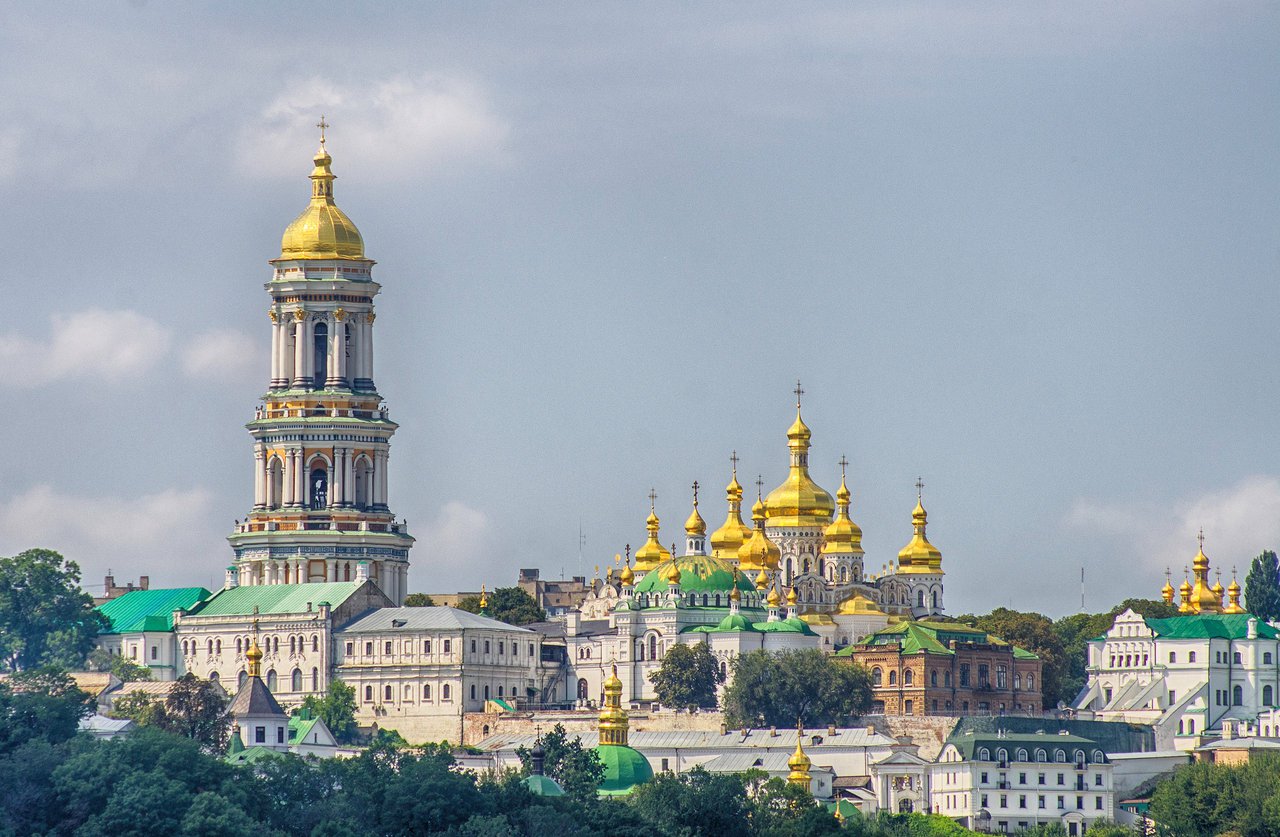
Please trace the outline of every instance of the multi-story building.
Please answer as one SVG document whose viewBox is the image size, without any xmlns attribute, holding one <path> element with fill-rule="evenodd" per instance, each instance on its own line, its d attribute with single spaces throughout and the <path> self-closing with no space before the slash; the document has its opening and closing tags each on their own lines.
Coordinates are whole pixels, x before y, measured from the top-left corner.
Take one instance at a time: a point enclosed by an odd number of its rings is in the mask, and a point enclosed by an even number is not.
<svg viewBox="0 0 1280 837">
<path fill-rule="evenodd" d="M 390 510 L 388 490 L 389 442 L 398 425 L 392 421 L 373 380 L 374 298 L 381 288 L 372 278 L 373 260 L 366 257 L 360 231 L 334 203 L 331 161 L 322 132 L 320 150 L 315 154 L 310 204 L 287 228 L 266 289 L 271 296 L 271 374 L 266 395 L 247 427 L 253 439 L 254 485 L 252 509 L 228 537 L 235 554 L 233 568 L 240 586 L 353 581 L 358 562 L 368 562 L 368 574 L 396 605 L 406 596 L 409 552 L 414 540 Z"/>
<path fill-rule="evenodd" d="M 405 607 L 376 610 L 350 622 L 337 630 L 335 650 L 336 676 L 356 690 L 358 722 L 397 730 L 412 742 L 462 739 L 462 713 L 481 711 L 489 701 L 510 710 L 524 701 L 538 699 L 550 678 L 559 672 L 541 665 L 542 634 L 479 615 L 446 607 Z"/>
<path fill-rule="evenodd" d="M 540 578 L 540 570 L 534 568 L 526 568 L 519 571 L 517 586 L 531 596 L 552 618 L 562 616 L 580 605 L 592 592 L 592 586 L 588 585 L 585 576 L 576 576 L 570 579 L 549 580 Z"/>
<path fill-rule="evenodd" d="M 1083 835 L 1094 822 L 1113 819 L 1115 803 L 1110 759 L 1094 741 L 1070 734 L 998 734 L 988 735 L 962 735 L 949 740 L 930 769 L 932 812 L 947 816 L 974 830 L 1007 833 L 1056 822 L 1070 835 Z"/>
<path fill-rule="evenodd" d="M 1042 707 L 1042 662 L 1037 655 L 981 630 L 957 623 L 904 621 L 879 630 L 858 643 L 841 650 L 836 657 L 851 660 L 868 670 L 872 678 L 874 712 L 892 715 L 949 715 L 1039 712 Z"/>
<path fill-rule="evenodd" d="M 173 681 L 185 671 L 174 635 L 174 612 L 194 608 L 212 594 L 202 587 L 161 589 L 133 589 L 105 601 L 96 608 L 109 620 L 110 627 L 99 634 L 95 645 L 111 654 L 124 657 L 136 664 L 150 668 L 152 680 Z"/>
</svg>

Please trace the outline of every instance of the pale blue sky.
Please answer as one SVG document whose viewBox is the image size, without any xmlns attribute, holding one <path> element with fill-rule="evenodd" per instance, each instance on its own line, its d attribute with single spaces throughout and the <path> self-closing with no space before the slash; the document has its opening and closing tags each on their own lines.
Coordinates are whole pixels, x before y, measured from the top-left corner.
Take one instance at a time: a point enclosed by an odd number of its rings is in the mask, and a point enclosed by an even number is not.
<svg viewBox="0 0 1280 837">
<path fill-rule="evenodd" d="M 316 2 L 255 8 L 161 3 L 7 6 L 0 11 L 0 185 L 7 313 L 0 334 L 9 459 L 0 493 L 0 554 L 47 544 L 80 561 L 90 582 L 149 573 L 155 584 L 218 583 L 231 553 L 223 538 L 252 500 L 248 420 L 267 377 L 266 279 L 284 227 L 305 205 L 318 114 L 328 114 L 338 202 L 360 226 L 381 283 L 376 355 L 378 383 L 401 427 L 392 452 L 392 505 L 419 538 L 410 582 L 420 591 L 512 584 L 518 567 L 578 571 L 578 522 L 587 535 L 584 570 L 643 540 L 649 486 L 657 487 L 665 542 L 677 540 L 694 478 L 704 484 L 704 517 L 719 526 L 730 450 L 739 450 L 744 485 L 763 472 L 767 491 L 784 477 L 794 379 L 804 380 L 815 478 L 834 491 L 844 453 L 870 568 L 877 570 L 908 540 L 916 475 L 924 475 L 931 539 L 942 550 L 952 613 L 1009 605 L 1061 614 L 1079 608 L 1079 568 L 1086 567 L 1090 610 L 1159 590 L 1164 566 L 1188 563 L 1201 525 L 1211 560 L 1225 570 L 1280 542 L 1280 471 L 1276 439 L 1280 105 L 1280 11 L 1271 3 L 544 4 L 383 4 L 379 10 Z"/>
</svg>

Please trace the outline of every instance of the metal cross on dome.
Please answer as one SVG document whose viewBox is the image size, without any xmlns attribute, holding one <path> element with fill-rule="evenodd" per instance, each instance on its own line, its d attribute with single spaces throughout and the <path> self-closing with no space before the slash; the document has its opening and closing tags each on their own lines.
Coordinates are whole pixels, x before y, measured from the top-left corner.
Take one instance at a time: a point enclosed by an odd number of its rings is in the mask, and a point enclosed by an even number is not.
<svg viewBox="0 0 1280 837">
<path fill-rule="evenodd" d="M 838 463 L 842 469 L 842 480 L 846 475 L 846 471 L 848 463 L 847 457 L 843 454 Z"/>
<path fill-rule="evenodd" d="M 917 492 L 918 500 L 922 498 L 922 490 L 924 486 L 923 482 L 922 477 L 918 477 L 915 486 L 917 488 Z"/>
<path fill-rule="evenodd" d="M 321 132 L 320 143 L 323 147 L 325 143 L 325 131 L 327 127 L 331 127 L 331 124 L 326 122 L 325 116 L 322 114 L 320 121 L 316 125 L 320 130 Z"/>
<path fill-rule="evenodd" d="M 796 396 L 796 406 L 798 410 L 801 405 L 801 396 L 806 392 L 802 389 L 800 380 L 797 378 L 796 387 L 793 391 Z"/>
<path fill-rule="evenodd" d="M 692 484 L 693 498 L 693 503 L 695 507 L 698 505 L 698 499 L 699 483 L 696 479 Z"/>
</svg>

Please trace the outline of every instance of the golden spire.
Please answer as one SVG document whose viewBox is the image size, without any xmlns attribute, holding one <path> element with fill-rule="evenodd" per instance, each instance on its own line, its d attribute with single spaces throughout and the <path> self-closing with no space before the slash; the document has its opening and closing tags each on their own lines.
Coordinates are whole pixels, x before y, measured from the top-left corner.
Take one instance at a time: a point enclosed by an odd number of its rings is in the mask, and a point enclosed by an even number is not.
<svg viewBox="0 0 1280 837">
<path fill-rule="evenodd" d="M 752 516 L 754 527 L 750 539 L 739 548 L 738 555 L 739 566 L 748 571 L 757 569 L 774 571 L 779 567 L 781 555 L 780 548 L 768 538 L 765 532 L 765 522 L 767 514 L 766 504 L 758 497 L 762 491 L 763 479 L 757 478 L 758 498 L 752 509 Z"/>
<path fill-rule="evenodd" d="M 788 589 L 786 600 L 789 609 L 794 608 L 797 603 L 797 596 L 794 585 Z"/>
<path fill-rule="evenodd" d="M 1167 604 L 1172 605 L 1174 601 L 1175 590 L 1171 584 L 1171 573 L 1168 567 L 1166 569 L 1166 582 L 1161 592 L 1163 601 Z"/>
<path fill-rule="evenodd" d="M 712 556 L 726 560 L 737 560 L 739 548 L 750 538 L 751 529 L 744 524 L 741 515 L 743 488 L 738 482 L 736 466 L 739 460 L 735 450 L 730 458 L 732 465 L 732 478 L 726 489 L 726 497 L 728 508 L 725 523 L 710 536 Z"/>
<path fill-rule="evenodd" d="M 804 392 L 798 380 L 795 391 L 797 416 L 787 433 L 790 456 L 789 472 L 785 481 L 771 492 L 766 499 L 766 504 L 770 526 L 825 526 L 831 522 L 835 507 L 831 495 L 813 481 L 808 471 L 808 453 L 810 448 L 811 432 L 801 417 L 801 397 Z"/>
<path fill-rule="evenodd" d="M 330 127 L 323 117 L 317 127 L 321 127 L 321 144 L 313 159 L 314 167 L 310 176 L 313 186 L 309 205 L 286 229 L 282 238 L 281 259 L 364 259 L 363 240 L 356 226 L 335 204 L 333 194 L 333 182 L 335 178 L 330 167 L 332 160 L 325 146 L 324 128 Z"/>
<path fill-rule="evenodd" d="M 1208 575 L 1210 568 L 1210 562 L 1203 549 L 1205 539 L 1202 528 L 1197 537 L 1199 548 L 1198 552 L 1193 560 L 1192 567 L 1194 579 L 1190 596 L 1190 604 L 1191 612 L 1198 613 L 1222 613 L 1222 598 L 1221 593 L 1208 583 Z"/>
<path fill-rule="evenodd" d="M 776 608 L 780 606 L 782 600 L 779 594 L 776 585 L 770 588 L 766 601 L 769 608 Z"/>
<path fill-rule="evenodd" d="M 1233 566 L 1232 573 L 1232 580 L 1230 584 L 1227 588 L 1227 594 L 1229 598 L 1229 603 L 1223 610 L 1224 613 L 1231 614 L 1239 614 L 1248 612 L 1240 604 L 1241 587 L 1237 580 L 1237 571 Z"/>
<path fill-rule="evenodd" d="M 255 617 L 253 621 L 253 635 L 250 647 L 246 652 L 247 668 L 247 676 L 251 678 L 257 678 L 261 676 L 261 661 L 264 655 L 262 650 L 259 646 L 257 641 L 258 631 L 258 621 L 256 617 L 257 610 L 255 605 Z"/>
<path fill-rule="evenodd" d="M 682 577 L 681 572 L 676 562 L 673 560 L 667 573 L 667 579 L 669 584 L 675 586 L 679 586 Z"/>
<path fill-rule="evenodd" d="M 604 705 L 598 718 L 599 738 L 599 745 L 617 745 L 626 746 L 628 742 L 628 715 L 621 705 L 621 697 L 623 685 L 617 674 L 617 666 L 613 663 L 611 673 L 603 683 L 604 697 Z"/>
<path fill-rule="evenodd" d="M 922 503 L 923 480 L 918 478 L 916 485 L 917 489 L 917 502 L 912 514 L 914 534 L 911 540 L 898 554 L 898 572 L 903 574 L 942 573 L 940 551 L 929 542 L 926 535 L 927 515 Z"/>
<path fill-rule="evenodd" d="M 836 519 L 824 530 L 822 554 L 862 554 L 861 543 L 862 531 L 851 519 L 849 513 L 851 494 L 846 483 L 847 458 L 842 456 L 839 462 L 842 471 L 840 487 L 836 494 L 838 509 Z"/>
<path fill-rule="evenodd" d="M 788 783 L 800 787 L 807 792 L 811 789 L 811 778 L 810 774 L 811 760 L 803 751 L 802 742 L 804 731 L 802 724 L 797 722 L 797 748 L 788 761 L 790 772 L 787 778 Z"/>
<path fill-rule="evenodd" d="M 634 575 L 630 565 L 630 558 L 628 554 L 628 558 L 619 575 L 620 584 L 624 587 L 628 587 L 633 585 L 634 579 Z"/>
<path fill-rule="evenodd" d="M 1179 606 L 1179 612 L 1185 614 L 1194 612 L 1191 604 L 1192 586 L 1187 578 L 1187 571 L 1184 566 L 1184 579 L 1179 588 L 1180 601 Z"/>
<path fill-rule="evenodd" d="M 649 496 L 651 503 L 651 510 L 646 522 L 648 537 L 646 542 L 635 554 L 635 567 L 638 571 L 647 572 L 653 569 L 663 562 L 671 558 L 671 552 L 661 545 L 659 538 L 660 522 L 655 509 L 657 493 L 651 489 Z"/>
<path fill-rule="evenodd" d="M 484 612 L 487 608 L 488 604 L 488 600 L 486 588 L 484 584 L 482 584 L 482 588 L 480 592 L 479 603 L 480 612 Z"/>
<path fill-rule="evenodd" d="M 692 511 L 685 524 L 685 528 L 686 534 L 692 537 L 699 537 L 705 535 L 706 531 L 706 524 L 698 510 L 699 502 L 698 497 L 699 483 L 696 481 L 692 484 L 693 498 L 693 504 Z"/>
<path fill-rule="evenodd" d="M 729 597 L 731 604 L 731 609 L 736 609 L 740 602 L 741 598 L 741 592 L 738 587 L 738 583 L 741 576 L 739 570 L 735 567 L 732 573 L 732 588 Z"/>
</svg>

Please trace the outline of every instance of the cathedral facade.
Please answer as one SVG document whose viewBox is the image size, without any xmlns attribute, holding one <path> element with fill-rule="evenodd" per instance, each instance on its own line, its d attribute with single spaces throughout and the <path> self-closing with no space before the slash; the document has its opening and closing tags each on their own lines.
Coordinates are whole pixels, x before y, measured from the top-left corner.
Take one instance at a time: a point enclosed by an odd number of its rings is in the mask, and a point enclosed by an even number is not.
<svg viewBox="0 0 1280 837">
<path fill-rule="evenodd" d="M 253 506 L 229 537 L 235 556 L 230 571 L 239 585 L 353 582 L 360 562 L 367 562 L 369 576 L 397 606 L 407 594 L 409 552 L 414 540 L 390 510 L 387 480 L 390 440 L 398 425 L 392 421 L 373 380 L 374 299 L 381 287 L 372 279 L 373 260 L 366 257 L 360 231 L 334 202 L 332 161 L 322 138 L 314 159 L 310 204 L 287 228 L 266 289 L 270 297 L 271 357 L 269 387 L 247 428 L 253 440 Z"/>
</svg>

